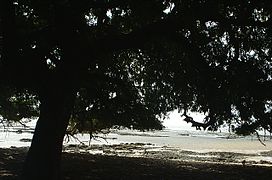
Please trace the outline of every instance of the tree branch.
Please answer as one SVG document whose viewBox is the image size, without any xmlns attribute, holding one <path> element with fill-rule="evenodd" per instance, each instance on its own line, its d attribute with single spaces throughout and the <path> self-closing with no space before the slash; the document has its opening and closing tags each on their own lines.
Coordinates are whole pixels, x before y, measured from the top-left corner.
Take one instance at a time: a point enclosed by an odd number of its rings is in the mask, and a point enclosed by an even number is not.
<svg viewBox="0 0 272 180">
<path fill-rule="evenodd" d="M 175 33 L 175 31 L 182 27 L 182 20 L 174 16 L 169 16 L 168 18 L 162 19 L 158 21 L 151 23 L 147 25 L 134 30 L 129 33 L 125 34 L 126 33 L 114 34 L 107 34 L 109 35 L 102 37 L 104 38 L 97 39 L 97 43 L 101 45 L 97 47 L 104 49 L 102 50 L 111 51 L 116 51 L 126 49 L 136 49 L 141 47 L 147 42 L 152 39 L 157 38 L 172 36 L 172 33 Z"/>
</svg>

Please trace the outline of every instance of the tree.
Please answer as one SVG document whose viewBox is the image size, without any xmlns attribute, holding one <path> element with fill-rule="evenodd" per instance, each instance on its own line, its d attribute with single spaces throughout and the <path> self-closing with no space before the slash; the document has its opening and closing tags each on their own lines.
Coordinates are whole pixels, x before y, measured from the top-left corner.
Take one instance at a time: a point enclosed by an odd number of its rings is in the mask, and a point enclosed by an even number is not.
<svg viewBox="0 0 272 180">
<path fill-rule="evenodd" d="M 94 130 L 94 126 L 104 128 L 119 125 L 141 129 L 163 128 L 158 118 L 167 114 L 170 110 L 177 109 L 183 113 L 184 120 L 199 128 L 216 129 L 225 123 L 235 124 L 237 133 L 248 134 L 262 128 L 271 131 L 272 124 L 271 117 L 272 96 L 271 71 L 271 2 L 266 0 L 254 1 L 170 0 L 128 1 L 112 0 L 57 0 L 53 1 L 29 0 L 3 0 L 1 6 L 1 47 L 0 76 L 1 96 L 0 94 L 2 120 L 19 120 L 23 117 L 39 116 L 31 146 L 26 161 L 23 175 L 23 179 L 59 179 L 62 142 L 70 120 L 78 130 Z M 205 112 L 206 117 L 203 123 L 196 122 L 188 115 L 189 111 Z"/>
</svg>

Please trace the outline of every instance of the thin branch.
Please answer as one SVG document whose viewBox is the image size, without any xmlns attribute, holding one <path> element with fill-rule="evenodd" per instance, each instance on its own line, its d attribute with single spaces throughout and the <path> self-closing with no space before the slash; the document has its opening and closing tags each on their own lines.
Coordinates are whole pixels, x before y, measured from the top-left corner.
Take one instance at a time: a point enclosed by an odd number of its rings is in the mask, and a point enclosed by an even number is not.
<svg viewBox="0 0 272 180">
<path fill-rule="evenodd" d="M 196 127 L 197 130 L 201 130 L 202 127 L 204 130 L 209 126 L 205 123 L 196 122 L 192 117 L 187 114 L 187 110 L 184 110 L 184 112 L 181 116 L 182 118 L 182 116 L 186 117 L 184 119 L 185 122 L 193 124 L 192 125 L 192 127 Z"/>
<path fill-rule="evenodd" d="M 103 139 L 107 144 L 108 142 L 106 137 L 105 137 L 94 135 L 90 133 L 89 146 L 92 139 L 97 141 L 102 142 L 98 139 Z"/>
<path fill-rule="evenodd" d="M 258 132 L 255 130 L 255 131 L 257 138 L 262 145 L 265 146 L 267 145 L 262 141 L 260 136 Z"/>
<path fill-rule="evenodd" d="M 87 145 L 85 143 L 80 140 L 80 139 L 75 136 L 76 135 L 68 132 L 66 132 L 66 134 L 65 141 L 68 142 L 70 141 L 70 137 L 71 137 L 77 141 L 82 145 Z M 67 139 L 67 140 L 66 141 L 66 139 Z"/>
</svg>

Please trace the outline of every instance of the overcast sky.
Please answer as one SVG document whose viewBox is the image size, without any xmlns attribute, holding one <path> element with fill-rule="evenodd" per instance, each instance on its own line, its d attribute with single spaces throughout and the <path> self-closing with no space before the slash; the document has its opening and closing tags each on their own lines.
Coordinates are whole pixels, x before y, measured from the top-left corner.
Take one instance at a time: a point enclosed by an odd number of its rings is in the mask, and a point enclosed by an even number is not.
<svg viewBox="0 0 272 180">
<path fill-rule="evenodd" d="M 176 110 L 172 112 L 171 111 L 169 118 L 168 118 L 164 120 L 163 124 L 167 129 L 178 130 L 196 130 L 195 127 L 191 127 L 191 123 L 186 123 L 180 115 L 182 115 Z M 190 114 L 194 119 L 195 120 L 200 122 L 203 121 L 204 115 L 199 113 L 192 113 Z"/>
</svg>

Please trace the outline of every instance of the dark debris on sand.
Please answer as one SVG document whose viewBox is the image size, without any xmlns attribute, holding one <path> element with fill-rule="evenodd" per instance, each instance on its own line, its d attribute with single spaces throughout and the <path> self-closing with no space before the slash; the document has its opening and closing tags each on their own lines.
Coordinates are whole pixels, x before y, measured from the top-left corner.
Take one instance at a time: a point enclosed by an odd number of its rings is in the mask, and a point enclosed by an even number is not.
<svg viewBox="0 0 272 180">
<path fill-rule="evenodd" d="M 86 153 L 70 153 L 64 152 L 63 155 L 62 169 L 65 180 L 85 180 L 90 179 L 94 180 L 99 179 L 126 179 L 133 180 L 131 179 L 166 180 L 180 179 L 187 180 L 207 180 L 211 179 L 218 180 L 252 180 L 256 179 L 265 180 L 271 179 L 272 175 L 272 167 L 264 167 L 249 165 L 251 166 L 234 165 L 197 162 L 174 161 L 157 159 L 133 157 L 108 156 L 104 155 L 93 155 Z M 13 180 L 18 179 L 23 163 L 26 154 L 27 148 L 10 148 L 8 149 L 0 149 L 0 179 L 9 180 Z"/>
</svg>

